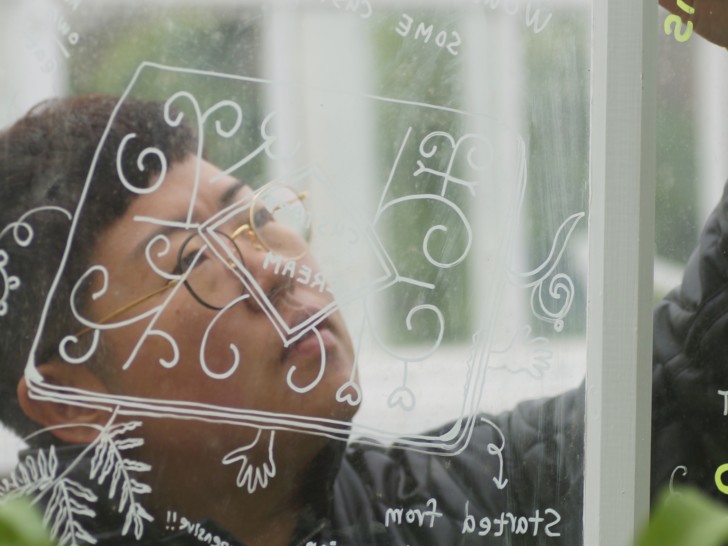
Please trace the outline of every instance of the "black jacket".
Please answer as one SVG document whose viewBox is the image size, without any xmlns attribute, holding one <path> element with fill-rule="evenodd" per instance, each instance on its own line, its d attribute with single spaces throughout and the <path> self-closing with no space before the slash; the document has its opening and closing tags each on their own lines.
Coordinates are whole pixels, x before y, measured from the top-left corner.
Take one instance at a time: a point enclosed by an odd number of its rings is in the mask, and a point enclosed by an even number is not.
<svg viewBox="0 0 728 546">
<path fill-rule="evenodd" d="M 466 450 L 450 458 L 373 445 L 357 444 L 347 447 L 336 441 L 328 445 L 313 463 L 302 494 L 307 503 L 291 544 L 299 546 L 420 545 L 456 546 L 461 544 L 496 545 L 575 545 L 581 543 L 583 422 L 583 390 L 579 389 L 553 399 L 523 403 L 514 410 L 496 417 L 479 416 Z M 213 521 L 196 522 L 182 526 L 181 521 L 145 523 L 141 541 L 134 538 L 133 527 L 123 532 L 126 508 L 119 510 L 119 495 L 110 498 L 107 481 L 103 487 L 89 479 L 92 449 L 79 459 L 86 446 L 71 446 L 54 449 L 61 468 L 70 466 L 73 481 L 93 492 L 96 502 L 86 502 L 96 516 L 76 518 L 81 526 L 103 546 L 140 545 L 219 546 L 243 546 Z M 21 461 L 38 457 L 37 451 L 21 453 Z"/>
<path fill-rule="evenodd" d="M 681 286 L 674 290 L 657 306 L 654 315 L 652 470 L 653 495 L 673 479 L 675 484 L 691 484 L 708 494 L 722 500 L 728 499 L 715 486 L 715 473 L 719 466 L 728 462 L 728 398 L 719 391 L 728 391 L 728 192 L 728 186 L 720 202 L 709 218 L 686 268 Z"/>
</svg>

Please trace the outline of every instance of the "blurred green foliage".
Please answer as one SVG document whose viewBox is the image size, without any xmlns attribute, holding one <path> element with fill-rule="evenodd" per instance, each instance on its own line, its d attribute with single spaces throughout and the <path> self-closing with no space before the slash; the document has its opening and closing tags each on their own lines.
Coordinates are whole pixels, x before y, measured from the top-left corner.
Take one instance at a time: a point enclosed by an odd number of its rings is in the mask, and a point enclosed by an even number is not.
<svg viewBox="0 0 728 546">
<path fill-rule="evenodd" d="M 657 503 L 648 526 L 644 529 L 636 543 L 636 546 L 720 546 L 728 542 L 728 509 L 696 490 L 690 489 L 676 489 L 674 493 L 666 492 Z"/>
<path fill-rule="evenodd" d="M 53 542 L 49 538 L 43 524 L 41 516 L 33 506 L 25 499 L 19 499 L 0 503 L 0 545 L 5 546 L 53 546 Z"/>
</svg>

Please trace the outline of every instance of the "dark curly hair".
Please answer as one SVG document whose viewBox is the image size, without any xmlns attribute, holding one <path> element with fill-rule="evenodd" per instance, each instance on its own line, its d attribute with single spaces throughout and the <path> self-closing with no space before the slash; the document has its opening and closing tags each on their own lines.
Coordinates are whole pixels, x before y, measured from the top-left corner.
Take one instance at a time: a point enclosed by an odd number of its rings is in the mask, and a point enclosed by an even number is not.
<svg viewBox="0 0 728 546">
<path fill-rule="evenodd" d="M 24 372 L 48 294 L 67 248 L 71 217 L 76 212 L 92 164 L 97 153 L 92 185 L 84 198 L 84 212 L 79 217 L 72 247 L 45 322 L 41 344 L 35 352 L 37 363 L 53 357 L 63 336 L 75 331 L 77 324 L 67 306 L 71 288 L 69 279 L 77 279 L 89 265 L 90 253 L 98 236 L 125 212 L 134 196 L 121 185 L 116 164 L 116 153 L 123 138 L 133 132 L 137 136 L 128 142 L 121 167 L 133 184 L 144 188 L 156 174 L 150 164 L 141 172 L 135 161 L 146 148 L 154 146 L 164 154 L 170 167 L 195 151 L 196 137 L 188 126 L 172 127 L 166 122 L 162 104 L 126 99 L 120 104 L 119 98 L 102 96 L 84 96 L 48 101 L 36 106 L 25 116 L 0 134 L 0 421 L 20 435 L 25 436 L 40 428 L 24 415 L 18 403 L 17 386 Z"/>
</svg>

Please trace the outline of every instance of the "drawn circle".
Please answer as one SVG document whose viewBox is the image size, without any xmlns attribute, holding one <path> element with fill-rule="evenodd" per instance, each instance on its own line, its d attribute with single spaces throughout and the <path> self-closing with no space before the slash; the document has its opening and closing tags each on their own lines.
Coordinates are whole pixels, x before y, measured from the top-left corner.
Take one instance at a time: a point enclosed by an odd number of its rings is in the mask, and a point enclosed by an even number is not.
<svg viewBox="0 0 728 546">
<path fill-rule="evenodd" d="M 724 473 L 728 472 L 728 463 L 722 465 L 717 468 L 715 475 L 715 482 L 716 486 L 721 493 L 728 495 L 728 485 L 726 485 L 722 478 Z"/>
</svg>

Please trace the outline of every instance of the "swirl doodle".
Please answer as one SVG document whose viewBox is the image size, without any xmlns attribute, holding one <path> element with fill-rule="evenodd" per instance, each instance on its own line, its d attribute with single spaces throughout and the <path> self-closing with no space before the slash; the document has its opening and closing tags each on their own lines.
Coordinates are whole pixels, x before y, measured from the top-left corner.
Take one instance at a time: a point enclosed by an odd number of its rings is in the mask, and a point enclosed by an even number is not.
<svg viewBox="0 0 728 546">
<path fill-rule="evenodd" d="M 440 232 L 446 234 L 449 230 L 447 226 L 440 224 L 432 226 L 428 229 L 423 239 L 422 247 L 422 251 L 427 260 L 433 265 L 442 269 L 449 269 L 463 262 L 467 257 L 470 251 L 473 240 L 473 235 L 471 226 L 461 208 L 450 200 L 439 195 L 433 194 L 417 194 L 393 199 L 385 204 L 379 212 L 383 212 L 392 207 L 412 201 L 418 201 L 422 200 L 442 203 L 454 212 L 462 224 L 465 231 L 466 238 L 466 242 L 460 255 L 453 260 L 448 262 L 441 261 L 433 257 L 430 251 L 431 236 L 436 232 Z"/>
<path fill-rule="evenodd" d="M 564 273 L 553 274 L 565 251 L 570 238 L 580 220 L 584 217 L 585 213 L 581 212 L 569 216 L 558 229 L 548 256 L 540 266 L 526 273 L 516 273 L 510 272 L 511 276 L 517 284 L 521 284 L 524 288 L 532 288 L 531 295 L 531 309 L 536 317 L 553 325 L 555 331 L 562 332 L 564 325 L 564 319 L 568 314 L 572 306 L 574 295 L 574 285 L 570 276 Z M 548 308 L 544 295 L 544 288 L 548 286 L 548 295 L 553 301 L 558 301 L 562 304 L 554 312 Z"/>
<path fill-rule="evenodd" d="M 0 317 L 6 315 L 8 310 L 8 299 L 11 291 L 18 289 L 21 283 L 19 278 L 8 273 L 6 267 L 9 262 L 9 258 L 7 252 L 0 250 L 0 279 L 2 287 L 2 293 L 0 293 Z"/>
<path fill-rule="evenodd" d="M 117 173 L 122 184 L 127 190 L 139 195 L 150 194 L 156 191 L 162 185 L 165 180 L 168 166 L 166 157 L 159 149 L 152 147 L 147 147 L 142 151 L 137 159 L 137 167 L 140 172 L 146 172 L 146 160 L 149 155 L 156 157 L 159 163 L 159 173 L 157 179 L 153 182 L 149 183 L 147 187 L 140 187 L 136 186 L 129 181 L 124 171 L 122 163 L 127 144 L 131 140 L 137 138 L 137 133 L 129 133 L 122 140 L 117 151 L 116 160 Z"/>
<path fill-rule="evenodd" d="M 202 369 L 210 378 L 223 380 L 231 376 L 236 370 L 240 363 L 240 357 L 239 348 L 230 342 L 229 347 L 233 355 L 233 362 L 226 372 L 215 372 L 210 369 L 206 360 L 205 353 L 210 333 L 217 322 L 229 309 L 237 305 L 241 302 L 249 298 L 249 294 L 244 294 L 233 300 L 220 310 L 210 322 L 206 330 L 201 343 L 199 356 Z"/>
<path fill-rule="evenodd" d="M 470 181 L 457 177 L 452 174 L 458 153 L 463 145 L 467 143 L 472 144 L 465 154 L 467 164 L 473 171 L 483 172 L 491 162 L 493 152 L 489 141 L 480 135 L 472 134 L 463 135 L 456 141 L 452 135 L 443 131 L 436 131 L 429 134 L 421 141 L 419 151 L 423 159 L 431 159 L 436 155 L 439 149 L 438 145 L 432 142 L 436 139 L 442 139 L 453 148 L 446 169 L 442 171 L 427 167 L 421 159 L 417 160 L 417 168 L 413 174 L 417 177 L 426 173 L 442 177 L 442 186 L 440 195 L 445 197 L 450 183 L 454 183 L 467 188 L 471 195 L 475 196 L 475 187 L 479 184 L 474 181 Z M 480 158 L 476 155 L 479 151 L 482 153 Z"/>
<path fill-rule="evenodd" d="M 264 119 L 260 128 L 260 135 L 263 141 L 257 148 L 211 179 L 210 182 L 214 182 L 226 176 L 247 164 L 256 157 L 264 152 L 269 159 L 274 160 L 290 159 L 297 153 L 300 148 L 300 143 L 296 144 L 292 152 L 288 154 L 278 154 L 273 151 L 273 147 L 279 142 L 279 138 L 270 131 L 269 126 L 277 114 L 275 111 L 269 113 Z"/>
<path fill-rule="evenodd" d="M 293 376 L 297 369 L 296 365 L 291 366 L 286 377 L 287 385 L 294 391 L 301 394 L 311 391 L 314 388 L 319 384 L 323 377 L 326 366 L 326 351 L 323 339 L 319 331 L 316 327 L 311 328 L 312 334 L 308 335 L 315 335 L 319 344 L 320 352 L 321 355 L 319 371 L 315 379 L 310 383 L 304 387 L 300 387 L 295 384 L 293 380 Z"/>
<path fill-rule="evenodd" d="M 499 435 L 501 439 L 501 445 L 498 446 L 493 443 L 489 443 L 487 447 L 488 453 L 497 457 L 499 462 L 499 475 L 492 478 L 497 488 L 501 490 L 505 488 L 509 480 L 503 476 L 504 474 L 504 462 L 502 453 L 505 447 L 505 438 L 502 431 L 500 429 L 495 423 L 485 417 L 481 417 L 481 421 L 486 423 L 492 427 Z"/>
<path fill-rule="evenodd" d="M 23 214 L 19 219 L 5 226 L 0 233 L 0 240 L 8 233 L 12 233 L 13 239 L 18 246 L 24 248 L 29 246 L 34 239 L 35 233 L 31 224 L 27 222 L 27 218 L 40 212 L 59 212 L 65 216 L 68 220 L 72 220 L 72 215 L 66 209 L 54 206 L 45 206 L 32 209 Z M 9 308 L 9 301 L 10 292 L 18 289 L 22 283 L 19 277 L 11 274 L 8 270 L 8 266 L 10 263 L 10 258 L 8 254 L 5 250 L 0 250 L 0 317 L 7 315 Z"/>
<path fill-rule="evenodd" d="M 672 495 L 681 493 L 676 492 L 674 486 L 675 479 L 678 472 L 680 472 L 682 477 L 686 477 L 688 473 L 687 467 L 683 465 L 680 465 L 674 468 L 672 472 L 670 477 L 669 486 L 669 490 Z"/>
</svg>

